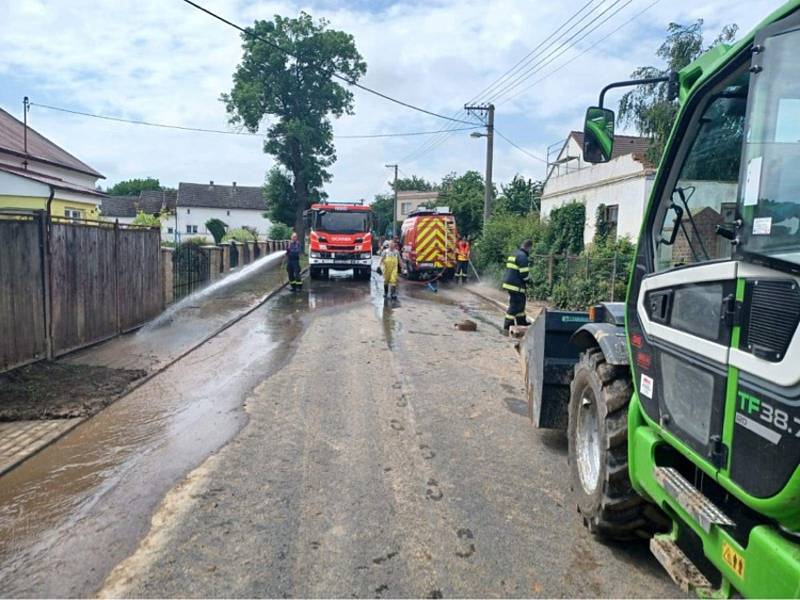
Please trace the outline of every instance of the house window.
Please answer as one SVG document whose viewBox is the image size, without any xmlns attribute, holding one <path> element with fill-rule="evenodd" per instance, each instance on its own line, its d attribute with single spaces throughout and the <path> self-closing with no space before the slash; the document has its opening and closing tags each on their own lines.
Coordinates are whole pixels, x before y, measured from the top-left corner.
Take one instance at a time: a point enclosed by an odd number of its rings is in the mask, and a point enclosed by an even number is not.
<svg viewBox="0 0 800 600">
<path fill-rule="evenodd" d="M 188 207 L 186 210 L 186 214 L 190 214 L 190 210 Z"/>
<path fill-rule="evenodd" d="M 186 233 L 189 234 L 196 234 L 198 231 L 198 226 L 196 225 L 186 225 Z"/>
<path fill-rule="evenodd" d="M 411 202 L 401 202 L 400 209 L 400 214 L 402 215 L 406 215 L 410 213 L 411 209 Z"/>
<path fill-rule="evenodd" d="M 173 234 L 174 232 L 174 228 L 172 227 L 168 227 L 167 232 L 169 234 Z"/>
<path fill-rule="evenodd" d="M 227 210 L 226 213 L 227 216 L 230 216 L 230 210 Z"/>
<path fill-rule="evenodd" d="M 79 220 L 84 218 L 84 214 L 82 210 L 71 208 L 65 208 L 64 213 L 65 217 L 74 220 Z"/>
<path fill-rule="evenodd" d="M 618 205 L 605 205 L 604 220 L 606 224 L 609 239 L 615 239 L 617 235 L 618 217 Z"/>
</svg>

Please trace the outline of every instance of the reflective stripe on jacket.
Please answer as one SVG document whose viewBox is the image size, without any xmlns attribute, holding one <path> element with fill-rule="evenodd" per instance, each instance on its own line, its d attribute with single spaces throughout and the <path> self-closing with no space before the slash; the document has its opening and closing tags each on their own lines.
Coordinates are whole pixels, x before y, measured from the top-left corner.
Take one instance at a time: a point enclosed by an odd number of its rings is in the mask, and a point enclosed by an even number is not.
<svg viewBox="0 0 800 600">
<path fill-rule="evenodd" d="M 507 258 L 506 267 L 503 279 L 502 288 L 509 291 L 520 292 L 524 292 L 530 279 L 529 272 L 529 263 L 528 254 L 524 249 L 520 248 L 512 255 Z"/>
</svg>

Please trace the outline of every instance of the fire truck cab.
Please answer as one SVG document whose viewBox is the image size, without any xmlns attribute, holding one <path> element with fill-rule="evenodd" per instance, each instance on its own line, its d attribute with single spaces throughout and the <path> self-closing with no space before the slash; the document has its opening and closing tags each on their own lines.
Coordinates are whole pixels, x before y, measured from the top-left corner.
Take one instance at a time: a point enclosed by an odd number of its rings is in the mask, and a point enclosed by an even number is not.
<svg viewBox="0 0 800 600">
<path fill-rule="evenodd" d="M 371 208 L 362 204 L 348 203 L 320 203 L 312 205 L 306 212 L 306 225 L 309 232 L 309 271 L 311 279 L 319 279 L 328 276 L 330 270 L 353 270 L 354 279 L 370 280 L 372 257 Z"/>
</svg>

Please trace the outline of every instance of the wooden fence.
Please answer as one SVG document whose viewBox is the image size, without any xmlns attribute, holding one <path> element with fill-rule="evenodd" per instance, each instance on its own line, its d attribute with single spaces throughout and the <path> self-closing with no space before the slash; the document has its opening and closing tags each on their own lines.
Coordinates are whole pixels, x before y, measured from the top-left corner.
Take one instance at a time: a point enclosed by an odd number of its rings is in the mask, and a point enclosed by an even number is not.
<svg viewBox="0 0 800 600">
<path fill-rule="evenodd" d="M 44 211 L 32 215 L 0 213 L 0 361 L 0 372 L 42 358 L 51 358 L 131 330 L 157 315 L 163 309 L 160 235 L 157 229 L 126 227 L 107 223 L 48 220 Z"/>
</svg>

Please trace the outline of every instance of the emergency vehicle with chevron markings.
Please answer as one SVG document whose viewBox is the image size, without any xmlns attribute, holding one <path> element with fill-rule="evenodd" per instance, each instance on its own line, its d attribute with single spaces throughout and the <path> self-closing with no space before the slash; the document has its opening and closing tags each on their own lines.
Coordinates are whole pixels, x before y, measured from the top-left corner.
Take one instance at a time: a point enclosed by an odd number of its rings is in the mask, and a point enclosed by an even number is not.
<svg viewBox="0 0 800 600">
<path fill-rule="evenodd" d="M 431 279 L 436 278 L 449 279 L 453 277 L 456 263 L 456 242 L 458 237 L 455 216 L 445 207 L 438 207 L 434 209 L 423 209 L 412 212 L 404 221 L 401 228 L 401 274 L 408 279 Z"/>
</svg>

